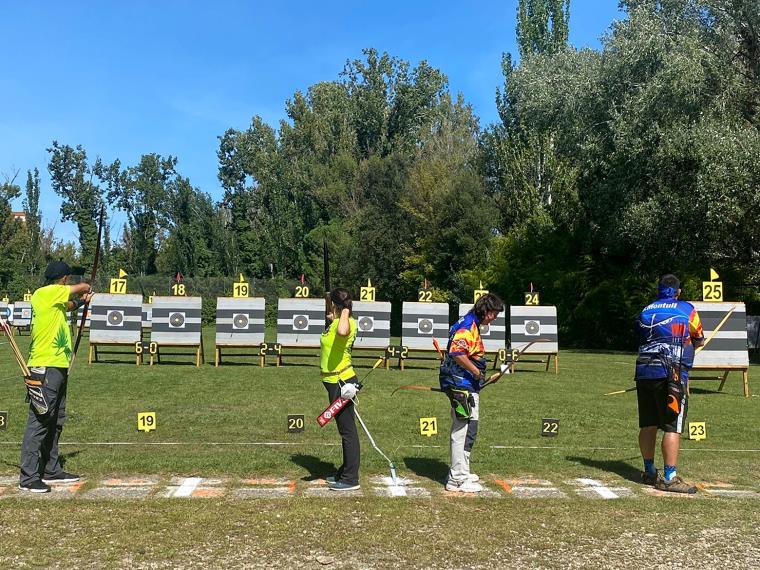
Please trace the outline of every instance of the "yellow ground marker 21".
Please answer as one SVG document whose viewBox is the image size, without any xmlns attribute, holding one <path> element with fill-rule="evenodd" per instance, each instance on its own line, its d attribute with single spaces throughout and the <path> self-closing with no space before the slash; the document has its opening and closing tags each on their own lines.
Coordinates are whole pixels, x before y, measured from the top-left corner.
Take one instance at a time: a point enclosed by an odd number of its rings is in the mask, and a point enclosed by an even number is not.
<svg viewBox="0 0 760 570">
<path fill-rule="evenodd" d="M 425 436 L 430 437 L 437 434 L 437 417 L 429 417 L 427 418 L 420 418 L 420 434 Z"/>
</svg>

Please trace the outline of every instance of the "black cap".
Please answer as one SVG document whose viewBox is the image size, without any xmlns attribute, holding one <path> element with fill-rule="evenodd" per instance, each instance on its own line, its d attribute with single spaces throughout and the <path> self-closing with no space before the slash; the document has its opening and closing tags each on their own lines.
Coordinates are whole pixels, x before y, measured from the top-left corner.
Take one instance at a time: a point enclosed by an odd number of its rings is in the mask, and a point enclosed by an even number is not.
<svg viewBox="0 0 760 570">
<path fill-rule="evenodd" d="M 64 261 L 60 260 L 61 261 L 54 261 L 49 263 L 45 271 L 44 276 L 46 280 L 50 281 L 54 281 L 71 274 L 71 268 Z"/>
</svg>

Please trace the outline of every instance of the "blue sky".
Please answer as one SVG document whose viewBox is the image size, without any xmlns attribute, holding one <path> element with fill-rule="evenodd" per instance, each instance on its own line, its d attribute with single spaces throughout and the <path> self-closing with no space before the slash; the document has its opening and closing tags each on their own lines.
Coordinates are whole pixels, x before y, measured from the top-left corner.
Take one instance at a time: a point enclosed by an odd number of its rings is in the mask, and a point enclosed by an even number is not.
<svg viewBox="0 0 760 570">
<path fill-rule="evenodd" d="M 119 157 L 124 165 L 134 165 L 142 154 L 154 152 L 179 157 L 178 170 L 198 187 L 217 198 L 222 197 L 217 175 L 217 137 L 229 128 L 245 129 L 256 113 L 273 125 L 284 117 L 284 102 L 297 90 L 305 91 L 314 82 L 336 79 L 346 60 L 360 57 L 363 47 L 374 47 L 415 64 L 424 59 L 448 75 L 451 92 L 461 92 L 481 119 L 481 126 L 498 120 L 493 95 L 501 83 L 500 60 L 502 52 L 516 53 L 515 26 L 517 0 L 341 2 L 276 2 L 148 0 L 96 1 L 42 1 L 4 0 L 0 5 L 4 39 L 0 62 L 0 177 L 20 170 L 18 181 L 23 186 L 27 169 L 38 167 L 42 180 L 42 211 L 45 224 L 55 224 L 57 237 L 77 241 L 74 226 L 60 221 L 60 200 L 51 190 L 46 168 L 51 141 L 83 146 L 93 161 L 97 155 L 109 162 Z M 615 0 L 571 0 L 570 39 L 573 46 L 599 48 L 599 39 L 615 19 L 623 18 Z M 121 231 L 115 226 L 111 234 L 118 239 Z"/>
</svg>

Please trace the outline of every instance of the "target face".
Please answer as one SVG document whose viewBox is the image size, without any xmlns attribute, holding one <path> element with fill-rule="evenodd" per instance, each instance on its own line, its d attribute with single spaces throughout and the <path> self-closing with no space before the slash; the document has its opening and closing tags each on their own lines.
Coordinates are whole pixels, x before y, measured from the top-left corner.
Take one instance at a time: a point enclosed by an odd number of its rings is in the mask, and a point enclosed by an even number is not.
<svg viewBox="0 0 760 570">
<path fill-rule="evenodd" d="M 124 310 L 109 310 L 107 313 L 106 323 L 108 327 L 122 327 L 124 324 Z"/>
<path fill-rule="evenodd" d="M 309 325 L 309 317 L 306 315 L 295 315 L 293 318 L 293 329 L 298 330 L 307 330 Z"/>
<path fill-rule="evenodd" d="M 490 324 L 483 324 L 479 326 L 481 336 L 488 336 L 490 333 Z"/>
<path fill-rule="evenodd" d="M 22 309 L 22 314 L 21 312 L 22 319 L 31 319 L 32 315 L 31 309 Z"/>
<path fill-rule="evenodd" d="M 525 334 L 531 336 L 536 336 L 540 334 L 540 322 L 533 320 L 527 320 L 524 322 Z"/>
<path fill-rule="evenodd" d="M 11 309 L 8 307 L 4 307 L 6 308 L 0 309 L 0 316 L 2 316 L 5 320 L 9 320 L 11 315 Z"/>
<path fill-rule="evenodd" d="M 374 317 L 364 316 L 359 319 L 358 324 L 358 330 L 365 332 L 373 332 L 375 324 L 374 321 Z"/>
<path fill-rule="evenodd" d="M 430 335 L 433 331 L 433 323 L 432 319 L 426 318 L 419 318 L 418 321 L 418 332 L 421 334 Z"/>
<path fill-rule="evenodd" d="M 185 328 L 185 312 L 172 312 L 169 316 L 169 328 Z"/>
<path fill-rule="evenodd" d="M 249 325 L 249 315 L 242 313 L 233 314 L 232 327 L 236 330 L 243 330 L 248 329 Z"/>
</svg>

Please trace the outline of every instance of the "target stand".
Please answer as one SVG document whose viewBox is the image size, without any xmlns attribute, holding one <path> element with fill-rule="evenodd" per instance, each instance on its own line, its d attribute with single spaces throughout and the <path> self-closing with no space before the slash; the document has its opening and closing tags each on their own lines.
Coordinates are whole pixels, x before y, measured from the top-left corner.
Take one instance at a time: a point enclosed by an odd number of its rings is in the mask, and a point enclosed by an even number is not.
<svg viewBox="0 0 760 570">
<path fill-rule="evenodd" d="M 276 344 L 280 346 L 281 351 L 285 349 L 319 349 L 321 335 L 325 329 L 325 299 L 303 298 L 282 298 L 278 300 Z M 278 366 L 283 363 L 281 352 L 278 356 Z"/>
<path fill-rule="evenodd" d="M 154 296 L 152 306 L 151 333 L 151 344 L 155 347 L 155 351 L 151 351 L 150 360 L 150 365 L 161 362 L 160 348 L 170 347 L 194 348 L 195 366 L 199 367 L 205 360 L 201 330 L 201 319 L 202 297 L 166 296 Z"/>
<path fill-rule="evenodd" d="M 27 301 L 18 301 L 13 304 L 12 315 L 12 326 L 19 336 L 22 336 L 24 332 L 31 335 L 32 310 L 31 303 Z"/>
<path fill-rule="evenodd" d="M 230 348 L 256 348 L 255 355 L 260 357 L 260 366 L 264 365 L 260 345 L 264 342 L 265 330 L 265 298 L 233 297 L 217 298 L 215 350 L 215 368 L 222 364 L 222 350 Z M 251 354 L 226 352 L 227 356 L 248 356 Z"/>
<path fill-rule="evenodd" d="M 514 372 L 517 364 L 530 363 L 544 363 L 545 356 L 545 371 L 548 372 L 553 357 L 554 363 L 554 373 L 558 375 L 558 340 L 557 311 L 555 306 L 548 306 L 524 305 L 524 306 L 510 306 L 510 350 L 515 353 L 541 357 L 539 359 L 511 359 L 511 371 Z"/>
<path fill-rule="evenodd" d="M 449 305 L 445 303 L 421 302 L 403 302 L 402 309 L 402 329 L 401 346 L 405 349 L 404 353 L 407 358 L 399 357 L 399 367 L 403 372 L 409 353 L 422 353 L 424 359 L 434 358 L 439 360 L 439 355 L 433 344 L 434 338 L 440 346 L 445 348 L 448 342 L 449 322 Z"/>
<path fill-rule="evenodd" d="M 747 317 L 744 303 L 718 302 L 697 302 L 693 301 L 692 304 L 698 312 L 706 339 L 711 338 L 710 342 L 695 357 L 692 372 L 718 372 L 716 376 L 690 376 L 690 380 L 716 380 L 720 382 L 718 391 L 722 391 L 729 374 L 733 371 L 740 372 L 742 376 L 744 397 L 750 397 L 750 392 L 748 375 L 749 363 Z M 730 312 L 730 316 L 717 332 L 711 337 L 717 326 Z"/>
<path fill-rule="evenodd" d="M 118 354 L 126 354 L 122 351 L 102 351 L 101 347 L 122 347 L 127 346 L 134 347 L 141 342 L 142 331 L 141 326 L 142 295 L 126 294 L 104 294 L 98 293 L 93 296 L 89 311 L 90 333 L 88 356 L 88 365 L 98 361 L 99 353 Z M 140 365 L 142 361 L 141 351 L 134 350 L 136 365 Z"/>
</svg>

